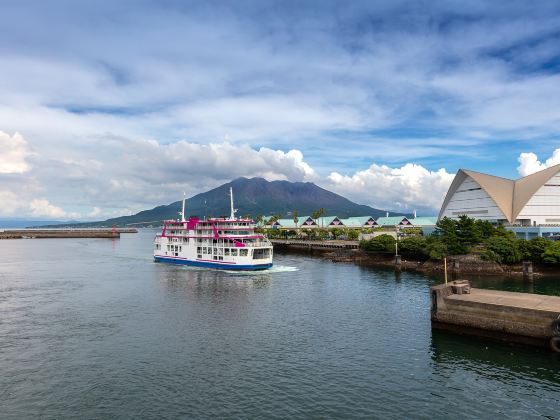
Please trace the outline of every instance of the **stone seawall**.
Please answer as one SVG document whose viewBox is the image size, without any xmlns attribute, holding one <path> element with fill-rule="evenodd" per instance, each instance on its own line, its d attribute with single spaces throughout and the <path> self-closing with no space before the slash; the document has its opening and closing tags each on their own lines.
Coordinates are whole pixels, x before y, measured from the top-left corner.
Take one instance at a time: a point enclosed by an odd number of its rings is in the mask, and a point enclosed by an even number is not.
<svg viewBox="0 0 560 420">
<path fill-rule="evenodd" d="M 340 245 L 336 247 L 329 247 L 325 244 L 321 247 L 307 247 L 302 244 L 293 245 L 289 243 L 273 243 L 275 252 L 303 253 L 310 254 L 335 262 L 352 263 L 365 266 L 395 268 L 395 255 L 390 253 L 369 253 L 356 248 L 347 248 Z M 523 276 L 523 264 L 500 264 L 495 262 L 482 260 L 479 255 L 466 255 L 448 256 L 447 261 L 448 274 L 455 277 L 462 274 L 469 275 L 494 275 Z M 401 258 L 400 270 L 414 270 L 429 274 L 443 274 L 444 270 L 443 260 L 434 260 L 403 254 Z M 544 274 L 560 274 L 560 266 L 552 265 L 533 265 L 533 272 L 536 276 Z"/>
</svg>

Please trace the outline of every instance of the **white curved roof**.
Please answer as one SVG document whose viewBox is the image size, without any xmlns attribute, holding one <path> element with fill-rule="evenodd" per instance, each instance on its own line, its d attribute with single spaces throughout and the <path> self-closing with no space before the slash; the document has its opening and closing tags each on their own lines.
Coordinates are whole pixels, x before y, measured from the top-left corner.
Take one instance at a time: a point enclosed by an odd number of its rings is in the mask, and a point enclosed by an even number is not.
<svg viewBox="0 0 560 420">
<path fill-rule="evenodd" d="M 461 168 L 457 173 L 447 193 L 440 211 L 439 217 L 440 219 L 449 202 L 463 181 L 468 177 L 470 177 L 479 184 L 498 207 L 502 211 L 509 223 L 513 223 L 519 214 L 534 194 L 551 178 L 560 171 L 560 164 L 559 164 L 519 179 L 515 181 L 508 179 Z"/>
</svg>

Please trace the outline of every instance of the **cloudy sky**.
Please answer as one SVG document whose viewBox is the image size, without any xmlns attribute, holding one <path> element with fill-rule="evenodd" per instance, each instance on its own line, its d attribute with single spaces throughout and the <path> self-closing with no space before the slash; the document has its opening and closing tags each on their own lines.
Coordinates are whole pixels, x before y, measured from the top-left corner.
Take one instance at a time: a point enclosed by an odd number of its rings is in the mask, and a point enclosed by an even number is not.
<svg viewBox="0 0 560 420">
<path fill-rule="evenodd" d="M 556 1 L 369 1 L 97 1 L 93 2 L 1 0 L 0 11 L 0 217 L 96 219 L 125 214 L 178 200 L 184 191 L 193 195 L 240 176 L 313 182 L 363 204 L 385 209 L 418 210 L 425 214 L 435 214 L 457 169 L 463 167 L 515 178 L 560 162 L 560 3 Z"/>
</svg>

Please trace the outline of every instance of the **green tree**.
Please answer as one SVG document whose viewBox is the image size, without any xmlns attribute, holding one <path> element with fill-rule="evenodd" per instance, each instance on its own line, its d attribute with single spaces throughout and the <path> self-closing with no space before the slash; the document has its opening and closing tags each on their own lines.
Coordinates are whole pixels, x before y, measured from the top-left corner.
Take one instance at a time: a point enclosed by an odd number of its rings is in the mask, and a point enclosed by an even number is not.
<svg viewBox="0 0 560 420">
<path fill-rule="evenodd" d="M 322 240 L 326 239 L 328 237 L 329 233 L 327 229 L 320 228 L 316 228 L 316 233 L 318 237 Z"/>
<path fill-rule="evenodd" d="M 359 231 L 356 229 L 348 229 L 346 235 L 348 240 L 357 240 L 359 236 Z"/>
<path fill-rule="evenodd" d="M 431 259 L 442 259 L 449 254 L 448 250 L 447 245 L 440 240 L 436 238 L 435 240 L 427 240 L 427 253 Z"/>
<path fill-rule="evenodd" d="M 298 226 L 299 218 L 299 213 L 296 209 L 293 214 L 294 218 L 293 216 L 294 223 L 297 229 Z"/>
<path fill-rule="evenodd" d="M 360 242 L 360 248 L 370 252 L 394 252 L 396 240 L 393 236 L 387 234 L 383 234 L 369 240 L 364 240 Z"/>
<path fill-rule="evenodd" d="M 446 249 L 446 253 L 453 255 L 469 253 L 468 252 L 470 248 L 470 244 L 465 242 L 464 239 L 466 235 L 464 231 L 465 226 L 462 226 L 462 231 L 459 235 L 458 222 L 449 218 L 445 217 L 436 223 L 436 230 L 434 235 L 438 237 L 442 244 L 444 244 Z"/>
<path fill-rule="evenodd" d="M 524 260 L 528 260 L 537 263 L 543 262 L 543 254 L 548 246 L 552 242 L 542 237 L 537 237 L 530 240 L 519 240 L 518 244 Z"/>
<path fill-rule="evenodd" d="M 344 232 L 344 230 L 340 228 L 336 228 L 336 227 L 330 229 L 330 233 L 331 233 L 334 239 L 336 239 L 340 237 Z"/>
<path fill-rule="evenodd" d="M 550 242 L 546 248 L 542 255 L 542 261 L 546 263 L 560 263 L 560 242 L 556 241 L 550 241 Z"/>
<path fill-rule="evenodd" d="M 297 236 L 297 231 L 293 229 L 291 229 L 286 232 L 288 236 L 292 238 Z"/>
<path fill-rule="evenodd" d="M 326 211 L 324 208 L 320 208 L 320 209 L 314 212 L 313 212 L 311 217 L 315 220 L 319 219 L 324 216 Z M 323 227 L 322 225 L 321 227 Z"/>
<path fill-rule="evenodd" d="M 416 255 L 427 255 L 428 253 L 427 246 L 427 242 L 425 238 L 420 236 L 412 236 L 399 240 L 399 249 L 402 253 L 406 253 Z"/>
<path fill-rule="evenodd" d="M 485 243 L 486 250 L 482 258 L 499 262 L 510 263 L 515 263 L 521 261 L 523 255 L 522 254 L 518 244 L 519 240 L 510 236 L 494 236 L 487 239 Z"/>
</svg>

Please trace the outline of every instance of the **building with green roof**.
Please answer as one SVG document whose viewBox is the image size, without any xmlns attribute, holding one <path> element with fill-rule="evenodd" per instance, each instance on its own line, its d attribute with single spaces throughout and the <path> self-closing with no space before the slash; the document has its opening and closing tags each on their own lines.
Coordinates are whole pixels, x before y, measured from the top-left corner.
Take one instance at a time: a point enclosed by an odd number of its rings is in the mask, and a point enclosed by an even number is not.
<svg viewBox="0 0 560 420">
<path fill-rule="evenodd" d="M 378 226 L 378 225 L 374 218 L 370 216 L 360 216 L 358 217 L 351 217 L 343 219 L 340 219 L 341 223 L 346 227 L 351 228 L 363 228 L 374 227 Z"/>
<path fill-rule="evenodd" d="M 336 216 L 324 216 L 326 217 L 321 217 L 313 220 L 315 221 L 315 222 L 318 227 L 338 227 L 338 226 L 342 227 L 343 225 L 340 219 Z"/>
<path fill-rule="evenodd" d="M 376 220 L 377 224 L 380 226 L 411 226 L 411 221 L 410 223 L 409 219 L 404 216 L 391 216 L 387 217 L 381 217 Z"/>
</svg>

